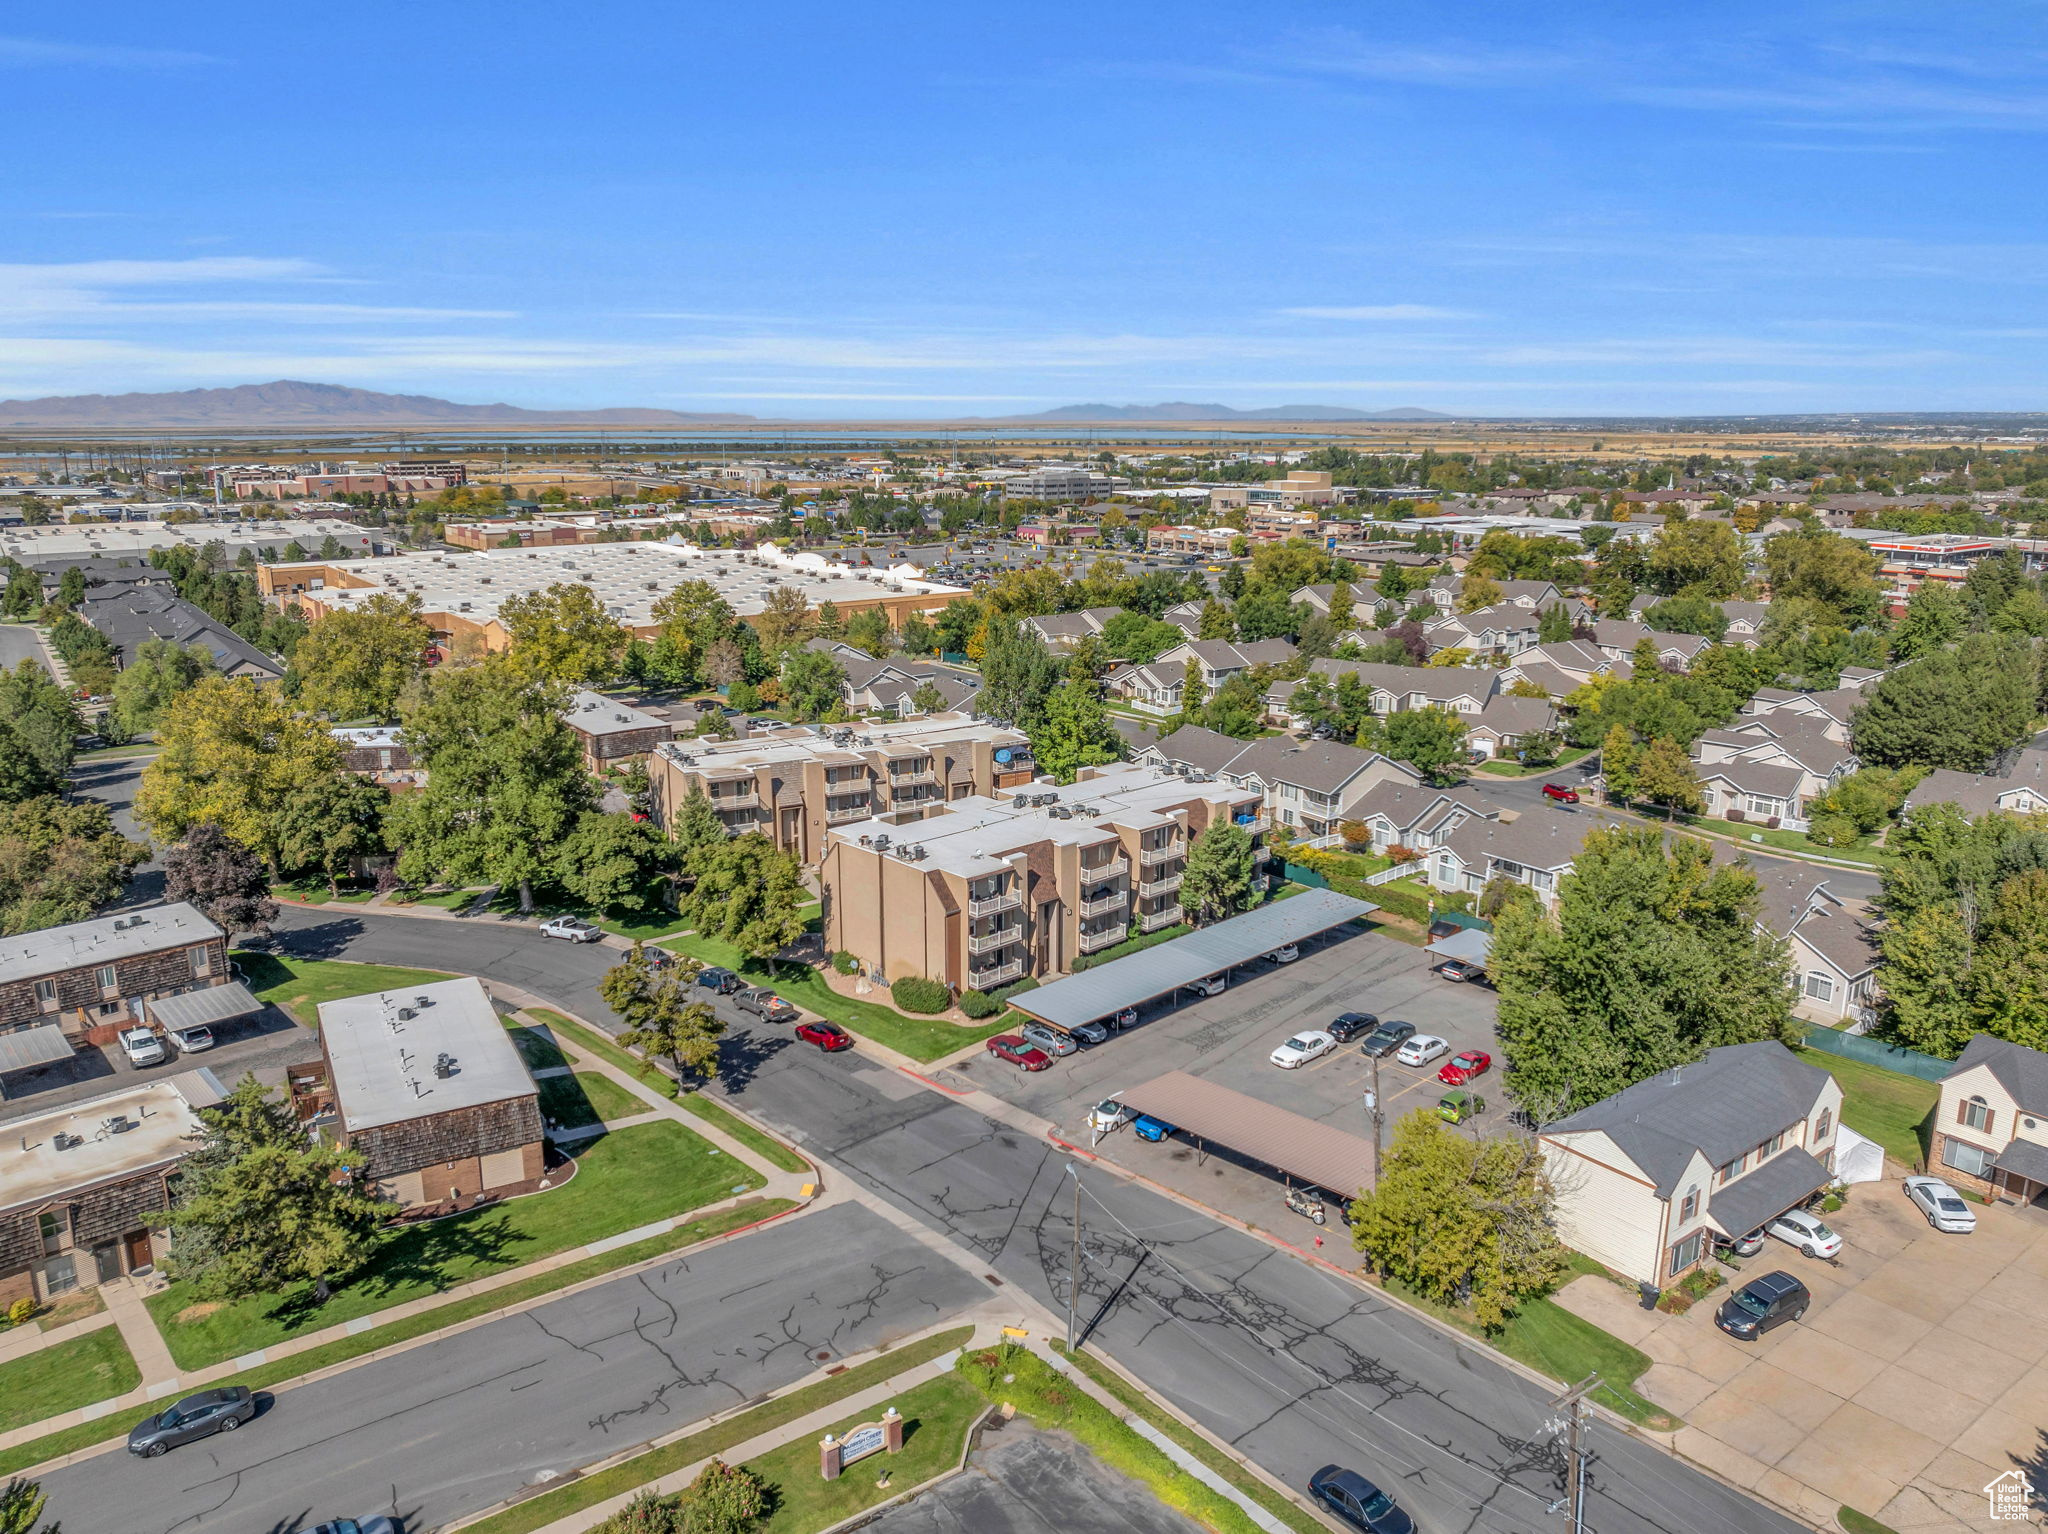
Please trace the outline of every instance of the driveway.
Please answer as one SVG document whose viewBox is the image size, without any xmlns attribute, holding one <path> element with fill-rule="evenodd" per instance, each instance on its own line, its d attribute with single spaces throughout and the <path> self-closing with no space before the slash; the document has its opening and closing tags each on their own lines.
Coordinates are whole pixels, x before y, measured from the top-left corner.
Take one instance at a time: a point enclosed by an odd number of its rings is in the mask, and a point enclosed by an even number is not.
<svg viewBox="0 0 2048 1534">
<path fill-rule="evenodd" d="M 2048 1224 L 2005 1207 L 1977 1208 L 1978 1230 L 1966 1236 L 1935 1233 L 1895 1180 L 1857 1185 L 1848 1204 L 1828 1220 L 1846 1237 L 1839 1267 L 1807 1258 L 1776 1240 L 1742 1266 L 1749 1275 L 1784 1268 L 1807 1284 L 1815 1297 L 1806 1317 L 1751 1344 L 1736 1343 L 1711 1324 L 1724 1288 L 1680 1317 L 1642 1311 L 1631 1292 L 1598 1277 L 1580 1278 L 1559 1295 L 1565 1306 L 1644 1350 L 1654 1362 L 1638 1383 L 1642 1393 L 1686 1419 L 1675 1447 L 1726 1477 L 1824 1523 L 1841 1504 L 1876 1517 L 1900 1534 L 1978 1534 L 1987 1524 L 1986 1484 L 2019 1466 L 2043 1488 L 2044 1428 L 2048 1428 Z"/>
</svg>

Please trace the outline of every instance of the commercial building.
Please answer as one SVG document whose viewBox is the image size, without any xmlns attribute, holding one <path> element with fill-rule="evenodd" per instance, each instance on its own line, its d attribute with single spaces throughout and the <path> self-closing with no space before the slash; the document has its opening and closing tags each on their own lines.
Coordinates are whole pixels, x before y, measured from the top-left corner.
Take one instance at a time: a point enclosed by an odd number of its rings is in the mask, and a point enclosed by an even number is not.
<svg viewBox="0 0 2048 1534">
<path fill-rule="evenodd" d="M 1069 465 L 1043 464 L 1008 478 L 1000 487 L 1006 497 L 1062 501 L 1087 501 L 1112 492 L 1119 487 L 1119 482 L 1098 471 Z"/>
<path fill-rule="evenodd" d="M 545 1172 L 544 1135 L 536 1086 L 479 980 L 465 977 L 411 988 L 361 995 L 319 1004 L 322 1059 L 317 1066 L 291 1072 L 291 1089 L 302 1115 L 336 1142 L 365 1156 L 365 1175 L 379 1195 L 407 1209 L 465 1206 L 536 1187 Z"/>
<path fill-rule="evenodd" d="M 465 554 L 416 553 L 375 560 L 321 561 L 258 568 L 258 589 L 277 606 L 298 605 L 310 619 L 359 607 L 375 594 L 418 597 L 423 616 L 440 643 L 469 640 L 495 652 L 511 642 L 497 615 L 505 601 L 563 583 L 589 586 L 606 612 L 639 637 L 657 633 L 652 606 L 685 580 L 709 582 L 742 618 L 759 615 L 778 591 L 795 590 L 814 607 L 831 600 L 843 617 L 878 608 L 898 627 L 914 613 L 936 610 L 966 592 L 925 578 L 915 565 L 868 571 L 838 570 L 817 554 L 785 551 L 773 543 L 751 551 L 705 549 L 677 542 L 608 542 L 566 548 L 489 550 Z"/>
<path fill-rule="evenodd" d="M 245 549 L 259 559 L 275 559 L 295 543 L 308 554 L 320 550 L 331 536 L 349 557 L 370 556 L 376 549 L 373 536 L 344 521 L 288 519 L 194 523 L 130 522 L 0 528 L 0 554 L 36 571 L 90 561 L 111 563 L 117 566 L 146 566 L 153 551 L 183 547 L 198 553 L 210 544 L 220 544 L 231 566 Z"/>
<path fill-rule="evenodd" d="M 866 973 L 885 981 L 920 975 L 960 988 L 991 989 L 1024 977 L 1063 973 L 1080 957 L 1183 920 L 1178 894 L 1191 840 L 1214 823 L 1236 823 L 1257 837 L 1266 829 L 1259 792 L 1221 783 L 1194 783 L 1161 769 L 1124 764 L 1083 771 L 1080 781 L 1062 788 L 1039 782 L 1008 796 L 956 800 L 910 823 L 882 816 L 829 830 L 821 874 L 827 947 L 854 955 Z"/>
<path fill-rule="evenodd" d="M 95 1045 L 112 1042 L 122 1028 L 151 1022 L 149 1002 L 214 987 L 232 987 L 237 1016 L 259 1009 L 253 997 L 232 977 L 223 930 L 190 905 L 180 902 L 0 939 L 0 1072 L 67 1059 L 80 1042 Z"/>
<path fill-rule="evenodd" d="M 902 721 L 851 726 L 793 726 L 733 741 L 691 740 L 658 744 L 647 763 L 653 820 L 667 827 L 691 792 L 702 791 L 733 834 L 759 830 L 810 864 L 825 857 L 828 829 L 884 815 L 901 824 L 949 803 L 1029 785 L 1036 771 L 1028 738 L 1021 732 L 952 713 Z"/>
<path fill-rule="evenodd" d="M 225 1094 L 211 1072 L 201 1069 L 127 1085 L 120 1090 L 6 1123 L 5 1176 L 0 1179 L 0 1310 L 23 1298 L 45 1301 L 81 1288 L 92 1288 L 154 1265 L 161 1255 L 156 1221 L 170 1205 L 168 1179 L 204 1130 L 199 1111 L 220 1102 Z"/>
</svg>

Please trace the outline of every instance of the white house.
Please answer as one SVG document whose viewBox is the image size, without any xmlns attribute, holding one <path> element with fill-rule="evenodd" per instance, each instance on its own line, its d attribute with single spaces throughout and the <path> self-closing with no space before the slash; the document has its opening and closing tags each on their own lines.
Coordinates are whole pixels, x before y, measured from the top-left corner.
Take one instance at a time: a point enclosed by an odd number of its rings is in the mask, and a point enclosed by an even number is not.
<svg viewBox="0 0 2048 1534">
<path fill-rule="evenodd" d="M 2048 1054 L 1981 1033 L 1973 1037 L 1941 1084 L 1932 1156 L 1952 1178 L 1989 1194 L 2036 1205 L 2048 1203 Z"/>
</svg>

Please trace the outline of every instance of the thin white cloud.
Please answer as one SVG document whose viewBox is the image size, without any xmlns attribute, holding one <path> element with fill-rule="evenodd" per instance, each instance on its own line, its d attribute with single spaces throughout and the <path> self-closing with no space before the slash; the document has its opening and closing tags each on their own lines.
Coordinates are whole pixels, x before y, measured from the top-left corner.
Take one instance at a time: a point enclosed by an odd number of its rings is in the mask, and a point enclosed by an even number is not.
<svg viewBox="0 0 2048 1534">
<path fill-rule="evenodd" d="M 0 318 L 18 321 L 81 319 L 128 322 L 140 319 L 214 321 L 237 318 L 322 323 L 517 318 L 517 311 L 268 300 L 244 297 L 129 298 L 122 295 L 210 287 L 242 292 L 252 287 L 286 285 L 355 286 L 317 263 L 298 258 L 213 256 L 173 260 L 110 260 L 56 264 L 0 263 Z"/>
<path fill-rule="evenodd" d="M 1421 304 L 1389 304 L 1357 306 L 1306 306 L 1281 308 L 1277 312 L 1285 316 L 1344 321 L 1397 321 L 1476 318 L 1472 311 Z"/>
<path fill-rule="evenodd" d="M 182 68 L 221 62 L 204 54 L 179 50 L 138 48 L 112 45 L 88 44 L 0 35 L 0 67 L 76 66 L 126 68 Z"/>
</svg>

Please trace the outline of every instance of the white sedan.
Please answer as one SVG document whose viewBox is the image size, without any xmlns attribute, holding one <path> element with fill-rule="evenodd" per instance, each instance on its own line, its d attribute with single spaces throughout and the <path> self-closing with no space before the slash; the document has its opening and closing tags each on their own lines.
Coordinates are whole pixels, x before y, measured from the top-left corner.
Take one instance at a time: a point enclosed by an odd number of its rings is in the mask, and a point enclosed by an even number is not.
<svg viewBox="0 0 2048 1534">
<path fill-rule="evenodd" d="M 1221 993 L 1226 987 L 1227 981 L 1224 976 L 1216 975 L 1190 982 L 1183 988 L 1204 997 L 1211 997 Z"/>
<path fill-rule="evenodd" d="M 1448 1042 L 1441 1037 L 1427 1034 L 1417 1034 L 1407 1040 L 1395 1055 L 1399 1064 L 1418 1067 L 1424 1066 L 1447 1053 L 1449 1049 Z"/>
<path fill-rule="evenodd" d="M 1098 1103 L 1088 1114 L 1088 1123 L 1091 1131 L 1098 1134 L 1105 1134 L 1115 1130 L 1134 1116 L 1122 1102 L 1114 1098 L 1108 1098 Z"/>
<path fill-rule="evenodd" d="M 1817 1216 L 1794 1208 L 1770 1221 L 1765 1227 L 1768 1234 L 1800 1249 L 1805 1256 L 1832 1259 L 1842 1249 L 1843 1239 Z"/>
<path fill-rule="evenodd" d="M 1913 1176 L 1904 1179 L 1904 1190 L 1909 1198 L 1926 1216 L 1931 1227 L 1946 1233 L 1972 1233 L 1976 1223 L 1975 1214 L 1955 1190 L 1943 1180 L 1929 1176 Z"/>
<path fill-rule="evenodd" d="M 1274 1050 L 1270 1056 L 1271 1063 L 1282 1068 L 1292 1069 L 1325 1055 L 1337 1047 L 1337 1040 L 1328 1032 L 1313 1030 L 1296 1034 Z"/>
</svg>

